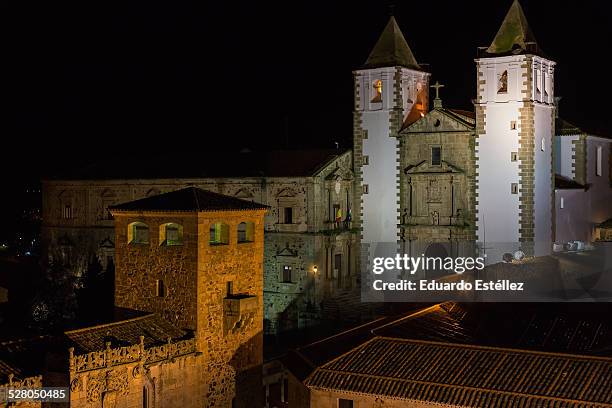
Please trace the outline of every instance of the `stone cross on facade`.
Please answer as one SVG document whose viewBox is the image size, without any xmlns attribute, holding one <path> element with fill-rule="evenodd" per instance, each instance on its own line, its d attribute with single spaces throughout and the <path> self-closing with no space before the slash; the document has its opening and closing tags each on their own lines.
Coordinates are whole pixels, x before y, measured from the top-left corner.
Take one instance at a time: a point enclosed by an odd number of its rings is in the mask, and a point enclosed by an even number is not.
<svg viewBox="0 0 612 408">
<path fill-rule="evenodd" d="M 435 89 L 436 95 L 435 99 L 434 100 L 434 108 L 442 108 L 442 102 L 440 98 L 439 97 L 439 89 L 443 87 L 445 87 L 445 85 L 440 84 L 437 80 L 435 84 L 430 86 L 430 87 Z"/>
</svg>

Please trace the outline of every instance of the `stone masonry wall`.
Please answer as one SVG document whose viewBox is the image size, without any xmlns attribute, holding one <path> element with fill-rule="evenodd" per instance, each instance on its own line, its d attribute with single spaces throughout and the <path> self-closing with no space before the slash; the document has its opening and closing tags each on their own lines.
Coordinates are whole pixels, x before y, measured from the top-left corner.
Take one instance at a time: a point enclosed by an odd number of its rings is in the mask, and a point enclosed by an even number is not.
<svg viewBox="0 0 612 408">
<path fill-rule="evenodd" d="M 198 242 L 197 219 L 195 213 L 172 213 L 174 214 L 144 215 L 116 215 L 116 237 L 115 306 L 158 313 L 179 328 L 196 330 L 196 277 Z M 160 225 L 169 222 L 177 223 L 183 226 L 183 245 L 161 246 L 159 240 Z M 145 222 L 149 227 L 149 244 L 127 243 L 128 224 L 136 221 Z M 163 282 L 166 294 L 162 297 L 156 296 L 156 283 L 159 279 Z"/>
<path fill-rule="evenodd" d="M 262 386 L 261 373 L 263 361 L 263 293 L 264 209 L 254 211 L 234 211 L 202 212 L 198 214 L 198 234 L 200 238 L 198 243 L 197 316 L 197 346 L 211 366 L 221 370 L 228 362 L 236 372 L 236 397 L 234 403 L 235 407 L 251 407 L 253 401 L 260 401 Z M 208 241 L 210 224 L 219 221 L 229 224 L 229 245 L 209 245 Z M 252 222 L 255 226 L 254 242 L 237 243 L 237 227 L 240 222 Z M 233 298 L 227 291 L 227 282 L 232 282 L 233 292 L 237 297 Z M 212 371 L 211 380 L 215 379 Z"/>
</svg>

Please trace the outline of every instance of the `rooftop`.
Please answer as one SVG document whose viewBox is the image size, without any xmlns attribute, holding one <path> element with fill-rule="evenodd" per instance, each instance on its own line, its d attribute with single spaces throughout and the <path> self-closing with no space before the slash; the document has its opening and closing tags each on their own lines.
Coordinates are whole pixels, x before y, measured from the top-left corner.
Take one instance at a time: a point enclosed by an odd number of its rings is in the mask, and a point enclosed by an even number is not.
<svg viewBox="0 0 612 408">
<path fill-rule="evenodd" d="M 171 152 L 164 154 L 137 154 L 126 156 L 114 156 L 80 169 L 69 169 L 66 173 L 47 178 L 54 180 L 116 180 L 139 179 L 190 178 L 281 177 L 313 177 L 328 164 L 349 151 L 349 149 L 312 149 L 310 150 L 282 150 L 266 152 L 212 152 L 208 151 L 186 152 Z"/>
<path fill-rule="evenodd" d="M 122 321 L 74 330 L 65 332 L 65 335 L 75 348 L 75 353 L 80 354 L 103 350 L 106 346 L 106 342 L 110 342 L 112 347 L 121 347 L 140 343 L 140 336 L 144 337 L 144 343 L 145 347 L 157 346 L 162 344 L 166 344 L 169 338 L 174 339 L 180 339 L 188 336 L 188 333 L 175 327 L 156 314 L 149 314 Z"/>
<path fill-rule="evenodd" d="M 322 367 L 345 353 L 349 353 L 374 338 L 381 337 L 393 339 L 468 345 L 505 349 L 518 349 L 535 352 L 546 352 L 612 357 L 612 324 L 608 317 L 612 310 L 612 305 L 606 304 L 573 303 L 569 304 L 489 303 L 476 303 L 466 304 L 449 302 L 411 310 L 398 316 L 380 319 L 295 350 L 287 356 L 287 365 L 298 378 L 304 380 L 318 367 Z"/>
<path fill-rule="evenodd" d="M 490 46 L 486 49 L 485 56 L 517 55 L 520 54 L 541 54 L 537 42 L 530 28 L 522 8 L 518 0 L 514 0 Z"/>
<path fill-rule="evenodd" d="M 372 68 L 400 66 L 417 70 L 421 70 L 397 22 L 395 17 L 391 16 L 381 35 L 371 52 L 363 68 L 368 69 Z"/>
<path fill-rule="evenodd" d="M 587 187 L 573 180 L 557 174 L 555 176 L 555 189 L 586 189 Z"/>
<path fill-rule="evenodd" d="M 375 337 L 362 345 L 318 368 L 304 383 L 311 388 L 340 390 L 348 392 L 384 395 L 394 398 L 426 401 L 441 404 L 476 407 L 502 406 L 507 407 L 548 406 L 554 403 L 570 407 L 610 407 L 612 399 L 612 358 L 592 357 L 527 351 L 394 338 Z"/>
<path fill-rule="evenodd" d="M 229 210 L 250 210 L 267 209 L 268 206 L 261 204 L 193 187 L 183 189 L 137 200 L 109 207 L 112 212 L 131 211 L 170 211 L 193 212 L 220 211 Z"/>
</svg>

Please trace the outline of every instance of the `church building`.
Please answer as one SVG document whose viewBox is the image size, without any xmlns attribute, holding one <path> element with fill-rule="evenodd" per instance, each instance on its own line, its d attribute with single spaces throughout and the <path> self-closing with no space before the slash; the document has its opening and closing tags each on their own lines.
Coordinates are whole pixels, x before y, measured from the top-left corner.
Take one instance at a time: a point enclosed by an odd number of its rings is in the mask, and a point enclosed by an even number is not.
<svg viewBox="0 0 612 408">
<path fill-rule="evenodd" d="M 485 253 L 489 263 L 501 262 L 503 254 L 520 250 L 529 256 L 542 256 L 552 253 L 554 242 L 558 246 L 573 240 L 594 241 L 596 227 L 612 217 L 612 207 L 606 205 L 612 198 L 610 162 L 610 137 L 588 133 L 558 118 L 554 87 L 555 62 L 544 54 L 535 39 L 519 2 L 514 0 L 490 46 L 481 48 L 476 60 L 477 86 L 473 112 L 450 108 L 444 104 L 440 94 L 445 85 L 429 83 L 430 74 L 418 64 L 395 18 L 391 17 L 363 67 L 355 71 L 354 142 L 355 186 L 355 222 L 362 230 L 362 244 L 397 243 L 405 253 L 437 256 L 458 255 L 467 251 Z M 432 110 L 429 109 L 429 88 L 435 89 Z M 477 248 L 465 244 L 472 242 Z"/>
</svg>

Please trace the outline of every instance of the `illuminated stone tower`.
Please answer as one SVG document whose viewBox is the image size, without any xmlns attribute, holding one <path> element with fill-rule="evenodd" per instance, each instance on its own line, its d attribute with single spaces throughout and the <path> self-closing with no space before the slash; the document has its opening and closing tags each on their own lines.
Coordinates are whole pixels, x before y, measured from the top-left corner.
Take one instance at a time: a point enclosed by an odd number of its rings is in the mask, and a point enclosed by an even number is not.
<svg viewBox="0 0 612 408">
<path fill-rule="evenodd" d="M 116 257 L 115 306 L 159 314 L 175 326 L 193 332 L 199 357 L 196 368 L 201 382 L 192 392 L 194 400 L 207 407 L 227 407 L 233 402 L 234 407 L 251 407 L 261 388 L 261 367 L 263 358 L 263 224 L 267 206 L 195 188 L 188 188 L 111 207 L 116 229 Z"/>
<path fill-rule="evenodd" d="M 550 251 L 552 237 L 553 201 L 553 174 L 552 170 L 554 123 L 554 62 L 544 57 L 531 31 L 519 2 L 515 0 L 509 10 L 494 40 L 488 48 L 481 50 L 477 63 L 477 98 L 475 104 L 477 120 L 477 139 L 476 146 L 477 168 L 476 182 L 477 186 L 477 229 L 478 241 L 486 243 L 489 262 L 499 262 L 502 254 L 520 248 L 527 254 L 544 255 Z"/>
<path fill-rule="evenodd" d="M 391 17 L 363 67 L 354 72 L 355 88 L 354 123 L 354 163 L 356 171 L 356 209 L 355 220 L 362 229 L 362 242 L 366 244 L 378 242 L 397 242 L 399 238 L 400 206 L 400 177 L 399 170 L 400 150 L 397 135 L 405 123 L 414 121 L 428 110 L 429 73 L 424 72 L 418 64 L 399 27 L 395 18 Z"/>
</svg>

